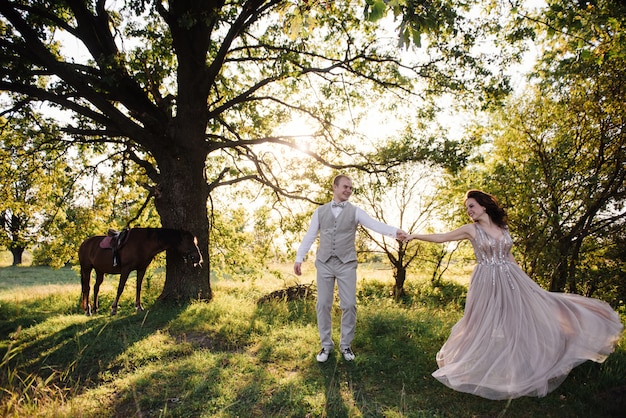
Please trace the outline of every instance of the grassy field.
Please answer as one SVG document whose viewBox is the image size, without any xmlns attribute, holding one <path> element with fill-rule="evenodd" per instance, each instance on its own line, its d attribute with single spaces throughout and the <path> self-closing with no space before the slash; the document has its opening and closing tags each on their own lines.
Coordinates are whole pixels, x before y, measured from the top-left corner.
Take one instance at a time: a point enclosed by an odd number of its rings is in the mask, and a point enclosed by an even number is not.
<svg viewBox="0 0 626 418">
<path fill-rule="evenodd" d="M 214 301 L 172 307 L 154 303 L 162 288 L 163 274 L 154 271 L 144 291 L 145 313 L 134 313 L 134 277 L 128 281 L 117 316 L 108 316 L 118 279 L 109 275 L 101 290 L 101 313 L 87 318 L 79 309 L 80 286 L 77 272 L 69 268 L 58 270 L 40 267 L 4 267 L 0 271 L 0 415 L 10 417 L 456 417 L 528 417 L 622 417 L 626 395 L 626 338 L 604 364 L 586 363 L 575 369 L 561 387 L 544 398 L 520 398 L 507 405 L 506 401 L 491 401 L 448 389 L 430 376 L 436 368 L 435 354 L 462 313 L 466 287 L 453 282 L 434 289 L 426 280 L 411 276 L 407 286 L 408 296 L 398 303 L 389 297 L 391 282 L 388 272 L 361 268 L 358 291 L 359 317 L 354 345 L 357 359 L 349 364 L 335 354 L 323 365 L 314 360 L 318 344 L 314 298 L 292 301 L 276 300 L 259 304 L 258 300 L 271 292 L 295 284 L 272 276 L 251 281 L 225 280 L 213 283 Z M 313 283 L 312 265 L 305 264 L 309 269 L 300 283 Z M 280 266 L 288 278 L 291 266 Z"/>
</svg>

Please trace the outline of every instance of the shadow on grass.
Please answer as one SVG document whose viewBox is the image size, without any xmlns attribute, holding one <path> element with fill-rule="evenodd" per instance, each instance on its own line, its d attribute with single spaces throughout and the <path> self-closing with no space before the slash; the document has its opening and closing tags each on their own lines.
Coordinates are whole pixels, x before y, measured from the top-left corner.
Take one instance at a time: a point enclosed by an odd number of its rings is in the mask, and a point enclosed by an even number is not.
<svg viewBox="0 0 626 418">
<path fill-rule="evenodd" d="M 550 416 L 614 418 L 623 416 L 626 388 L 625 354 L 622 349 L 611 355 L 604 364 L 587 362 L 573 370 L 562 386 L 544 398 L 515 398 L 507 408 L 507 401 L 494 401 L 450 390 L 430 375 L 437 369 L 436 353 L 445 341 L 453 324 L 448 313 L 438 316 L 435 312 L 459 309 L 459 301 L 464 301 L 465 293 L 462 287 L 451 286 L 441 292 L 434 290 L 436 296 L 429 290 L 411 294 L 394 308 L 385 310 L 384 299 L 372 292 L 359 309 L 359 318 L 353 347 L 358 355 L 354 362 L 345 362 L 339 354 L 332 355 L 328 362 L 305 370 L 306 379 L 314 379 L 324 385 L 326 403 L 325 416 L 342 417 L 354 416 L 451 417 L 468 417 L 485 418 L 503 416 L 509 417 Z"/>
<path fill-rule="evenodd" d="M 140 314 L 110 316 L 101 314 L 87 317 L 82 314 L 67 315 L 59 312 L 46 312 L 42 308 L 46 302 L 46 298 L 27 302 L 20 302 L 19 317 L 6 318 L 6 312 L 12 312 L 10 303 L 3 302 L 0 329 L 15 351 L 6 355 L 7 360 L 3 366 L 9 370 L 19 371 L 23 375 L 36 375 L 63 390 L 70 390 L 74 395 L 81 393 L 84 389 L 98 385 L 104 372 L 117 373 L 121 371 L 116 359 L 131 345 L 147 337 L 176 317 L 183 310 L 185 306 L 162 305 Z M 10 350 L 9 346 L 4 346 L 4 350 Z M 75 310 L 75 300 L 71 304 Z"/>
<path fill-rule="evenodd" d="M 359 299 L 359 317 L 353 347 L 358 356 L 354 362 L 345 362 L 336 351 L 325 364 L 317 363 L 314 355 L 317 339 L 314 300 L 278 302 L 257 306 L 255 298 L 241 299 L 225 295 L 219 302 L 179 306 L 153 305 L 147 314 L 85 317 L 81 314 L 63 314 L 76 308 L 76 300 L 58 303 L 46 312 L 45 300 L 22 303 L 18 318 L 7 317 L 7 313 L 16 313 L 16 306 L 0 307 L 0 329 L 14 331 L 20 324 L 24 327 L 14 344 L 20 349 L 10 361 L 11 367 L 19 367 L 23 372 L 55 377 L 53 383 L 68 389 L 69 397 L 101 396 L 107 404 L 107 414 L 91 410 L 82 416 L 102 416 L 187 417 L 191 416 L 348 417 L 495 417 L 504 409 L 506 402 L 488 400 L 450 390 L 430 376 L 436 368 L 435 356 L 461 312 L 458 306 L 464 298 L 464 290 L 452 286 L 442 291 L 424 289 L 411 292 L 406 300 L 394 301 L 379 285 L 367 283 Z M 552 416 L 612 418 L 616 396 L 624 382 L 626 359 L 622 348 L 601 365 L 587 363 L 576 368 L 560 388 L 545 398 L 523 398 L 512 402 L 505 417 Z M 165 342 L 172 348 L 139 355 L 137 351 Z M 108 385 L 107 395 L 87 393 L 88 389 Z M 336 308 L 334 319 L 334 334 L 338 335 L 338 312 Z M 307 341 L 287 342 L 294 335 Z"/>
</svg>

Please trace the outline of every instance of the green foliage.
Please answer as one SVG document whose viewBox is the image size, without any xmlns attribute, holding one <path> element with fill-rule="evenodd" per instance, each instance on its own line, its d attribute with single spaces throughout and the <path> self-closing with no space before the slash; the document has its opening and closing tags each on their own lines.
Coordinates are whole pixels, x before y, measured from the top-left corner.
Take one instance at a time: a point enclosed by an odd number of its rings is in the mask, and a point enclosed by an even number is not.
<svg viewBox="0 0 626 418">
<path fill-rule="evenodd" d="M 399 47 L 407 48 L 412 44 L 418 47 L 422 46 L 422 36 L 438 37 L 455 32 L 462 26 L 464 21 L 461 17 L 462 13 L 467 10 L 467 3 L 447 0 L 428 1 L 422 0 L 366 0 L 365 13 L 366 20 L 379 21 L 389 12 L 393 14 L 394 20 L 401 20 L 398 28 L 399 42 Z"/>
<path fill-rule="evenodd" d="M 568 97 L 557 101 L 540 92 L 529 93 L 528 97 L 513 103 L 503 112 L 502 123 L 493 130 L 501 132 L 495 141 L 488 178 L 490 190 L 506 203 L 513 231 L 520 243 L 526 266 L 539 279 L 546 281 L 552 290 L 567 290 L 581 294 L 589 285 L 584 274 L 572 274 L 580 265 L 580 259 L 595 246 L 590 242 L 610 237 L 624 222 L 623 204 L 626 191 L 624 187 L 625 166 L 614 162 L 626 160 L 624 153 L 625 137 L 613 128 L 622 123 L 620 114 L 609 110 L 594 98 L 598 91 L 589 85 L 572 83 Z"/>
<path fill-rule="evenodd" d="M 43 239 L 41 231 L 46 230 L 64 214 L 64 210 L 73 198 L 73 186 L 78 177 L 73 167 L 74 159 L 68 155 L 68 146 L 56 140 L 60 135 L 57 125 L 27 108 L 23 112 L 8 119 L 1 119 L 2 131 L 0 138 L 0 176 L 3 180 L 0 189 L 0 246 L 10 250 L 14 256 L 14 264 L 20 264 L 23 251 L 27 248 L 32 248 Z"/>
<path fill-rule="evenodd" d="M 583 295 L 592 295 L 608 302 L 617 309 L 626 310 L 625 302 L 626 298 L 626 261 L 626 243 L 623 228 L 619 228 L 606 236 L 598 237 L 591 237 L 585 240 L 580 260 L 580 266 L 577 272 L 578 281 Z"/>
<path fill-rule="evenodd" d="M 101 227 L 98 232 L 98 229 L 94 210 L 86 207 L 74 206 L 69 203 L 65 211 L 57 213 L 53 222 L 50 222 L 45 230 L 40 232 L 38 244 L 33 249 L 33 265 L 49 266 L 58 268 L 68 264 L 78 264 L 78 248 L 80 244 L 89 234 L 96 235 L 106 233 L 105 229 Z"/>
<path fill-rule="evenodd" d="M 408 232 L 417 232 L 431 227 L 438 215 L 438 203 L 434 191 L 439 186 L 438 171 L 430 163 L 406 164 L 388 170 L 384 175 L 378 174 L 367 176 L 362 175 L 355 178 L 355 182 L 358 186 L 353 201 L 375 219 L 386 224 L 392 225 Z M 372 261 L 376 258 L 390 262 L 396 282 L 395 289 L 398 296 L 402 295 L 408 271 L 418 268 L 423 271 L 433 270 L 433 277 L 445 270 L 441 262 L 452 254 L 441 246 L 437 246 L 440 251 L 430 251 L 436 247 L 415 242 L 401 243 L 394 239 L 374 233 L 364 228 L 359 228 L 357 236 L 357 247 L 361 258 Z"/>
<path fill-rule="evenodd" d="M 91 235 L 104 234 L 108 228 L 123 228 L 135 214 L 140 217 L 134 221 L 144 226 L 158 226 L 154 221 L 154 209 L 151 205 L 145 213 L 138 213 L 147 192 L 142 195 L 136 184 L 146 182 L 145 176 L 138 173 L 136 167 L 128 164 L 128 156 L 114 147 L 101 147 L 102 152 L 108 151 L 112 155 L 102 163 L 90 164 L 95 155 L 71 143 L 57 140 L 62 136 L 57 123 L 34 112 L 25 107 L 20 113 L 1 121 L 3 128 L 0 140 L 0 174 L 4 180 L 0 189 L 0 245 L 18 256 L 27 248 L 32 251 L 34 264 L 60 267 L 76 261 L 78 247 L 83 240 Z M 86 186 L 95 183 L 96 187 L 88 192 Z"/>
<path fill-rule="evenodd" d="M 505 204 L 509 217 L 512 234 L 516 242 L 516 255 L 526 271 L 543 286 L 554 291 L 565 291 L 590 295 L 598 292 L 617 305 L 623 293 L 623 256 L 610 250 L 618 245 L 626 216 L 624 209 L 626 169 L 624 114 L 624 80 L 626 76 L 623 55 L 626 45 L 622 34 L 624 18 L 623 6 L 611 1 L 588 3 L 549 1 L 547 10 L 542 10 L 536 15 L 520 14 L 515 21 L 520 34 L 526 30 L 541 41 L 542 55 L 531 75 L 535 83 L 517 96 L 510 99 L 504 108 L 491 112 L 489 123 L 472 131 L 471 135 L 480 136 L 484 153 L 474 166 L 469 165 L 467 185 L 474 188 L 483 188 L 497 196 Z"/>
<path fill-rule="evenodd" d="M 277 242 L 280 232 L 270 217 L 270 211 L 263 207 L 253 210 L 241 206 L 237 208 L 226 208 L 222 211 L 214 211 L 210 238 L 210 254 L 212 261 L 212 273 L 215 278 L 231 278 L 235 277 L 253 280 L 267 271 L 267 266 L 273 262 L 282 260 L 281 243 Z"/>
<path fill-rule="evenodd" d="M 590 2 L 581 2 L 555 1 L 547 1 L 548 7 L 543 11 L 543 15 L 539 22 L 545 22 L 545 27 L 539 28 L 547 34 L 552 46 L 545 56 L 547 65 L 548 60 L 554 59 L 552 69 L 557 71 L 574 72 L 586 72 L 585 68 L 617 64 L 622 66 L 626 55 L 626 38 L 624 34 L 624 25 L 626 21 L 626 7 L 622 1 L 605 0 Z M 567 51 L 573 55 L 562 54 Z"/>
<path fill-rule="evenodd" d="M 134 227 L 161 227 L 152 199 L 151 191 L 136 186 L 145 185 L 147 181 L 145 174 L 138 170 L 134 164 L 130 164 L 128 155 L 116 147 L 104 147 L 101 151 L 110 154 L 99 156 L 96 163 L 90 165 L 80 175 L 80 181 L 76 180 L 61 209 L 56 211 L 43 230 L 38 231 L 38 243 L 33 249 L 34 264 L 60 267 L 68 263 L 73 264 L 78 262 L 77 251 L 83 240 L 93 235 L 105 235 L 109 228 L 120 230 L 127 226 Z M 83 158 L 90 159 L 96 157 L 90 153 L 84 153 Z M 86 190 L 86 185 L 91 185 L 91 190 Z"/>
<path fill-rule="evenodd" d="M 409 307 L 425 307 L 431 309 L 448 309 L 458 311 L 464 309 L 467 289 L 466 287 L 455 282 L 447 281 L 441 281 L 434 285 L 432 283 L 421 280 L 412 280 L 405 286 L 406 294 L 400 300 L 401 303 Z M 376 280 L 364 280 L 358 290 L 357 294 L 359 302 L 377 303 L 388 299 L 390 295 L 390 291 L 389 284 L 385 282 Z M 387 302 L 392 304 L 392 299 Z"/>
</svg>

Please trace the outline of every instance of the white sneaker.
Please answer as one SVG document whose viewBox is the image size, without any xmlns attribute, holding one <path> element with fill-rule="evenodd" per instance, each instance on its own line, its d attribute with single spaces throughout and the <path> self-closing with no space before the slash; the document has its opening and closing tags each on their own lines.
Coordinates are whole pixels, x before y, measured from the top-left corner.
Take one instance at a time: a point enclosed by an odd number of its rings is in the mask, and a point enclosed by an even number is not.
<svg viewBox="0 0 626 418">
<path fill-rule="evenodd" d="M 346 361 L 353 361 L 355 358 L 356 357 L 354 353 L 351 349 L 350 347 L 346 348 L 341 350 L 343 356 Z"/>
<path fill-rule="evenodd" d="M 325 362 L 328 360 L 331 350 L 328 348 L 322 348 L 319 352 L 316 357 L 318 362 Z"/>
</svg>

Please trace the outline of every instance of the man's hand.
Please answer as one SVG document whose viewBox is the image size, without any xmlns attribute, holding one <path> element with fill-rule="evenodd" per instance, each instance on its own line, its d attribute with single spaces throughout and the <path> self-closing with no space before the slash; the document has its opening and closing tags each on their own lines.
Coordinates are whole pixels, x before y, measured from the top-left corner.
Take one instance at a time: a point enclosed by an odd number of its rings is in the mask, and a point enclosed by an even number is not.
<svg viewBox="0 0 626 418">
<path fill-rule="evenodd" d="M 398 229 L 396 233 L 396 239 L 400 241 L 404 241 L 407 239 L 408 235 L 406 232 L 400 229 Z"/>
<path fill-rule="evenodd" d="M 298 276 L 300 276 L 302 274 L 301 269 L 302 262 L 295 262 L 294 265 L 294 273 Z"/>
</svg>

